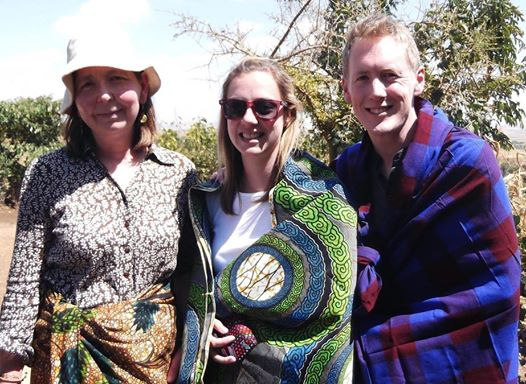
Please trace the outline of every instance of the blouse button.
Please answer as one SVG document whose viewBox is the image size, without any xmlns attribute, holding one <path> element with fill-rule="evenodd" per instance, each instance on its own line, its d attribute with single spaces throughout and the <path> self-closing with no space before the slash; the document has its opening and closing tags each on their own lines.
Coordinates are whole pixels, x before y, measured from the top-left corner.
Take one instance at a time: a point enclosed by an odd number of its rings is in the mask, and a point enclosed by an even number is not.
<svg viewBox="0 0 526 384">
<path fill-rule="evenodd" d="M 124 226 L 125 228 L 129 228 L 129 221 L 127 220 L 124 221 Z"/>
<path fill-rule="evenodd" d="M 125 245 L 123 249 L 125 253 L 130 253 L 131 250 L 129 246 L 127 245 Z"/>
<path fill-rule="evenodd" d="M 129 273 L 128 272 L 124 272 L 123 275 L 126 279 L 127 278 L 129 277 Z"/>
</svg>

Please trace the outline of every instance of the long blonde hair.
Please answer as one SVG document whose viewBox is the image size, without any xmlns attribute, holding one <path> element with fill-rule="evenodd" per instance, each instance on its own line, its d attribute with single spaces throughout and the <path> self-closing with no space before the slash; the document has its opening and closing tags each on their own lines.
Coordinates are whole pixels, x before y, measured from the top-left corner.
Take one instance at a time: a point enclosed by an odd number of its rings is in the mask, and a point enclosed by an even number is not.
<svg viewBox="0 0 526 384">
<path fill-rule="evenodd" d="M 295 95 L 293 80 L 276 62 L 269 59 L 254 57 L 249 57 L 244 59 L 232 69 L 223 84 L 221 98 L 226 98 L 231 82 L 240 75 L 258 71 L 271 73 L 279 89 L 283 101 L 287 102 L 284 112 L 285 123 L 280 142 L 279 152 L 276 160 L 274 176 L 272 185 L 276 184 L 285 163 L 295 146 L 300 132 L 300 126 L 299 115 L 301 111 L 301 104 Z M 219 119 L 218 142 L 218 154 L 220 165 L 225 171 L 224 180 L 220 192 L 221 206 L 226 213 L 233 214 L 233 203 L 235 195 L 239 192 L 239 186 L 243 173 L 243 165 L 239 151 L 233 145 L 229 137 L 227 129 L 227 121 L 222 112 Z"/>
</svg>

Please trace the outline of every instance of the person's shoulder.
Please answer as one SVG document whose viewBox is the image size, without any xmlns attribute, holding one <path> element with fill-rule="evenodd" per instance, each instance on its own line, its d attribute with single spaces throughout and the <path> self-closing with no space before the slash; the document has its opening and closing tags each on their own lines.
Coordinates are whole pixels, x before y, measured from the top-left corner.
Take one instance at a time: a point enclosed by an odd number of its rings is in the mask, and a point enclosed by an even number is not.
<svg viewBox="0 0 526 384">
<path fill-rule="evenodd" d="M 291 159 L 296 162 L 307 162 L 317 166 L 317 167 L 326 168 L 328 167 L 325 163 L 308 152 L 303 150 L 295 149 L 291 156 Z"/>
<path fill-rule="evenodd" d="M 434 122 L 433 124 L 445 131 L 438 133 L 438 137 L 443 137 L 442 148 L 447 150 L 458 156 L 461 155 L 470 156 L 477 155 L 484 147 L 488 146 L 487 142 L 482 138 L 469 130 L 469 129 L 461 127 L 455 124 L 443 110 L 437 107 L 433 107 L 428 101 L 422 108 L 421 112 L 431 115 Z M 434 123 L 438 120 L 438 124 Z"/>
<path fill-rule="evenodd" d="M 165 164 L 172 165 L 176 164 L 183 167 L 187 169 L 195 169 L 195 164 L 187 157 L 179 152 L 155 145 L 152 148 L 151 153 L 161 162 Z"/>
<path fill-rule="evenodd" d="M 54 168 L 59 167 L 63 167 L 64 163 L 68 162 L 72 160 L 67 151 L 65 147 L 64 147 L 51 151 L 41 155 L 34 159 L 30 163 L 29 168 L 33 168 L 48 167 Z"/>
<path fill-rule="evenodd" d="M 319 159 L 314 156 L 308 152 L 301 150 L 295 150 L 290 156 L 289 160 L 295 164 L 294 168 L 304 173 L 304 174 L 314 178 L 320 177 L 323 178 L 332 176 L 334 172 L 326 163 Z M 286 163 L 285 167 L 286 169 L 290 167 Z"/>
<path fill-rule="evenodd" d="M 478 158 L 481 154 L 489 150 L 491 153 L 491 148 L 488 142 L 479 136 L 465 128 L 454 126 L 448 134 L 443 146 L 455 156 L 465 158 Z"/>
<path fill-rule="evenodd" d="M 488 142 L 479 136 L 465 128 L 453 126 L 449 131 L 443 143 L 441 150 L 440 163 L 445 167 L 451 169 L 464 169 L 464 171 L 477 169 L 479 174 L 491 174 L 498 175 L 499 165 L 494 150 Z"/>
<path fill-rule="evenodd" d="M 362 147 L 362 141 L 359 141 L 359 142 L 352 144 L 348 146 L 338 155 L 336 159 L 341 158 L 347 158 L 357 156 L 357 155 Z"/>
<path fill-rule="evenodd" d="M 321 181 L 322 180 L 326 181 L 337 178 L 336 172 L 327 164 L 306 151 L 296 150 L 291 157 L 294 164 L 292 167 L 285 166 L 285 172 L 291 172 L 297 175 L 301 173 L 303 178 Z"/>
<path fill-rule="evenodd" d="M 348 146 L 331 162 L 330 167 L 337 170 L 346 169 L 354 164 L 358 161 L 361 151 L 363 142 L 362 141 L 355 143 Z"/>
</svg>

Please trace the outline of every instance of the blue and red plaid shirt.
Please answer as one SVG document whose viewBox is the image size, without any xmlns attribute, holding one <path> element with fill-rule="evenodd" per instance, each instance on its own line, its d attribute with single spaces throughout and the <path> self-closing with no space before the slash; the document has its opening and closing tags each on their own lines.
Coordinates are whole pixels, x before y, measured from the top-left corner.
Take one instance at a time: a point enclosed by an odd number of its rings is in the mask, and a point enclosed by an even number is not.
<svg viewBox="0 0 526 384">
<path fill-rule="evenodd" d="M 518 379 L 518 334 L 520 274 L 520 255 L 511 208 L 498 163 L 489 145 L 477 136 L 452 124 L 441 110 L 435 108 L 427 101 L 417 97 L 415 101 L 418 117 L 414 138 L 405 151 L 399 165 L 393 170 L 385 186 L 387 210 L 376 215 L 387 220 L 370 220 L 376 214 L 370 165 L 378 162 L 378 157 L 367 134 L 363 141 L 346 149 L 333 163 L 333 167 L 348 188 L 351 203 L 359 213 L 361 222 L 359 256 L 361 271 L 358 280 L 356 300 L 362 302 L 353 315 L 356 359 L 355 383 L 516 383 Z"/>
</svg>

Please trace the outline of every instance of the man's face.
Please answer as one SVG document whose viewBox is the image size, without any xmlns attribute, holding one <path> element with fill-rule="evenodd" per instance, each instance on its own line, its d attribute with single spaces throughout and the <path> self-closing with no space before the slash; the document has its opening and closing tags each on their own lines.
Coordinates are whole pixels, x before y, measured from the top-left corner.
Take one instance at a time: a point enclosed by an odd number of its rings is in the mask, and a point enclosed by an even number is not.
<svg viewBox="0 0 526 384">
<path fill-rule="evenodd" d="M 348 76 L 343 81 L 345 98 L 352 106 L 356 116 L 372 138 L 385 136 L 396 137 L 404 140 L 406 136 L 416 119 L 416 113 L 413 106 L 414 96 L 422 94 L 424 83 L 424 68 L 413 69 L 408 62 L 406 46 L 389 36 L 374 38 L 367 38 L 359 40 L 352 46 L 348 63 Z"/>
</svg>

